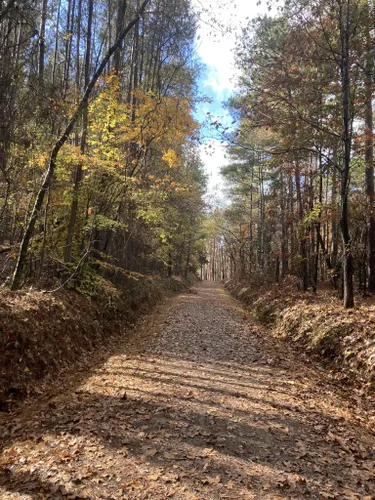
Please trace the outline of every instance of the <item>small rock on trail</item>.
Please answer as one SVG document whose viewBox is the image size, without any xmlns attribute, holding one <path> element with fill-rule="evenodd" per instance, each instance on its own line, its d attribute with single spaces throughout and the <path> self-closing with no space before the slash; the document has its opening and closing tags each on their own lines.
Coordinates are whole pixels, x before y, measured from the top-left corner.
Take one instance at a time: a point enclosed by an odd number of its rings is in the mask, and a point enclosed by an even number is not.
<svg viewBox="0 0 375 500">
<path fill-rule="evenodd" d="M 229 296 L 219 284 L 204 282 L 188 293 L 173 298 L 157 312 L 143 320 L 118 352 L 76 387 L 26 410 L 2 418 L 1 437 L 3 444 L 1 462 L 0 499 L 166 499 L 304 499 L 375 499 L 375 469 L 374 436 L 350 409 L 350 401 L 343 398 L 325 379 L 323 374 L 306 366 L 284 345 L 271 338 L 257 325 L 247 321 L 241 306 Z"/>
</svg>

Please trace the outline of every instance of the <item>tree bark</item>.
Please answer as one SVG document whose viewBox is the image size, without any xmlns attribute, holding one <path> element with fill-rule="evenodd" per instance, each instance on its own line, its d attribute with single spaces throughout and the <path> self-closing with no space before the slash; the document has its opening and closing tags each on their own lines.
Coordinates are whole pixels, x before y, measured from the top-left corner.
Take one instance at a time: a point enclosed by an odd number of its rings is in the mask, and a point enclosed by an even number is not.
<svg viewBox="0 0 375 500">
<path fill-rule="evenodd" d="M 350 180 L 350 166 L 351 144 L 352 135 L 351 131 L 350 108 L 350 89 L 349 48 L 350 26 L 350 0 L 345 0 L 345 9 L 341 9 L 341 72 L 342 94 L 343 126 L 342 142 L 343 144 L 343 162 L 341 182 L 341 216 L 340 223 L 344 248 L 343 263 L 344 308 L 350 308 L 354 307 L 354 293 L 353 274 L 354 266 L 353 257 L 351 251 L 351 240 L 349 228 L 349 214 L 348 199 Z"/>
<path fill-rule="evenodd" d="M 82 179 L 82 163 L 80 162 L 77 166 L 75 176 L 72 197 L 72 202 L 71 206 L 66 245 L 64 249 L 64 261 L 68 263 L 71 259 L 73 238 L 78 209 L 78 199 L 79 191 Z M 84 75 L 84 87 L 86 88 L 89 83 L 90 74 L 91 52 L 92 25 L 93 13 L 93 0 L 88 0 L 88 11 L 87 34 L 85 60 Z M 81 155 L 84 155 L 86 147 L 86 142 L 88 123 L 88 104 L 87 102 L 83 109 L 82 118 L 82 130 L 80 144 L 80 149 Z"/>
<path fill-rule="evenodd" d="M 338 192 L 337 179 L 338 166 L 337 165 L 337 151 L 335 150 L 333 154 L 332 186 L 331 203 L 332 207 L 331 224 L 332 237 L 331 238 L 331 262 L 333 267 L 337 267 L 338 255 L 339 232 L 338 223 L 337 196 Z"/>
<path fill-rule="evenodd" d="M 118 5 L 117 19 L 116 28 L 116 37 L 118 37 L 120 33 L 124 23 L 124 19 L 127 6 L 127 4 L 126 0 L 119 0 Z M 120 72 L 121 54 L 121 49 L 122 41 L 119 46 L 116 50 L 114 56 L 114 68 L 116 73 Z"/>
<path fill-rule="evenodd" d="M 38 72 L 40 80 L 43 81 L 44 74 L 45 58 L 45 33 L 47 14 L 47 0 L 43 0 L 42 5 L 41 21 L 40 25 L 39 42 L 39 57 Z"/>
<path fill-rule="evenodd" d="M 300 270 L 302 282 L 302 287 L 303 291 L 307 291 L 308 287 L 308 273 L 307 262 L 306 239 L 305 230 L 302 226 L 303 222 L 304 212 L 302 196 L 301 187 L 301 181 L 299 161 L 300 160 L 296 159 L 295 166 L 295 176 L 296 190 L 298 210 L 299 222 L 301 229 L 299 237 L 300 251 Z"/>
<path fill-rule="evenodd" d="M 366 193 L 368 201 L 369 212 L 368 227 L 368 242 L 369 254 L 368 263 L 369 267 L 368 290 L 371 293 L 375 293 L 375 207 L 374 178 L 374 164 L 373 141 L 373 120 L 372 97 L 373 88 L 372 75 L 372 61 L 371 61 L 365 75 L 365 124 L 366 130 L 365 145 L 366 177 Z"/>
<path fill-rule="evenodd" d="M 319 256 L 319 251 L 321 242 L 323 241 L 321 235 L 321 210 L 323 198 L 323 183 L 322 160 L 322 155 L 320 150 L 319 157 L 319 215 L 318 213 L 319 218 L 316 224 L 316 233 L 317 237 L 316 242 L 315 256 L 313 280 L 313 292 L 316 293 L 318 285 Z"/>
<path fill-rule="evenodd" d="M 284 183 L 284 174 L 281 170 L 280 177 L 280 207 L 282 236 L 281 237 L 281 279 L 284 279 L 288 271 L 288 231 L 286 217 L 286 195 Z"/>
</svg>

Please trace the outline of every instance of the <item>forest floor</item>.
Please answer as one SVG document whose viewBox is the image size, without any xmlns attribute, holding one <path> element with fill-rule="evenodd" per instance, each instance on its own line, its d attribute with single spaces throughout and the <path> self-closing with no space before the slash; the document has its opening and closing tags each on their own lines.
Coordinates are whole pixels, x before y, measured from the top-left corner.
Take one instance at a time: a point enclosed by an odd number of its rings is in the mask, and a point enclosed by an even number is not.
<svg viewBox="0 0 375 500">
<path fill-rule="evenodd" d="M 76 375 L 58 391 L 51 389 L 51 394 L 23 404 L 12 414 L 4 414 L 0 419 L 2 445 L 0 487 L 0 499 L 117 499 L 260 499 L 375 499 L 375 421 L 370 409 L 361 407 L 361 401 L 351 389 L 341 389 L 330 382 L 322 368 L 309 366 L 289 345 L 271 337 L 265 328 L 250 320 L 240 304 L 217 283 L 202 283 L 190 291 L 168 300 L 140 323 L 105 363 L 90 372 Z"/>
</svg>

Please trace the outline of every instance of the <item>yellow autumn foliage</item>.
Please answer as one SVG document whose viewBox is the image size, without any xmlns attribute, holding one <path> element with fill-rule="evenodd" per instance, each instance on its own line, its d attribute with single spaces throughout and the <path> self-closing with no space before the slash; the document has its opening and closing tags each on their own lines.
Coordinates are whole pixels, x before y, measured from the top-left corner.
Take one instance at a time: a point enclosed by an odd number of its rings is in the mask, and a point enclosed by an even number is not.
<svg viewBox="0 0 375 500">
<path fill-rule="evenodd" d="M 162 158 L 169 166 L 170 167 L 180 167 L 181 165 L 181 160 L 179 156 L 176 151 L 172 149 L 168 149 L 164 154 Z"/>
<path fill-rule="evenodd" d="M 156 96 L 151 92 L 144 92 L 138 89 L 132 93 L 132 102 L 121 102 L 121 90 L 118 76 L 111 74 L 101 81 L 98 87 L 99 92 L 97 98 L 90 104 L 90 116 L 89 141 L 93 154 L 110 161 L 121 162 L 130 157 L 134 157 L 134 151 L 144 151 L 153 144 L 161 144 L 163 152 L 163 160 L 171 167 L 177 167 L 181 165 L 178 150 L 187 137 L 194 135 L 198 127 L 191 115 L 191 109 L 187 100 L 169 96 Z"/>
</svg>

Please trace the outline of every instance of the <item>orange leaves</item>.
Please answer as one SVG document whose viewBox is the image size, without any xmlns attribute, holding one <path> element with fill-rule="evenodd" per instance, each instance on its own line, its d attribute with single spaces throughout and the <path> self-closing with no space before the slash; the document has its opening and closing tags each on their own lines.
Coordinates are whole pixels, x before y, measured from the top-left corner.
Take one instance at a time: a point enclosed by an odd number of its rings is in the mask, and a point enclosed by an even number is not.
<svg viewBox="0 0 375 500">
<path fill-rule="evenodd" d="M 191 190 L 191 186 L 187 183 L 179 182 L 174 180 L 168 175 L 161 177 L 156 178 L 156 177 L 150 174 L 146 176 L 151 182 L 150 188 L 154 191 L 174 192 L 177 193 L 187 192 Z"/>
<path fill-rule="evenodd" d="M 135 94 L 137 99 L 138 107 L 136 114 L 138 125 L 141 129 L 142 139 L 155 142 L 181 143 L 189 136 L 193 135 L 196 131 L 198 127 L 197 123 L 192 119 L 190 106 L 187 101 L 173 97 L 156 97 L 150 93 L 145 94 L 138 91 Z"/>
<path fill-rule="evenodd" d="M 191 116 L 191 109 L 187 100 L 169 96 L 165 97 L 155 95 L 150 91 L 145 93 L 139 89 L 132 92 L 130 102 L 121 95 L 121 90 L 117 76 L 112 74 L 101 81 L 99 85 L 99 94 L 90 107 L 90 127 L 89 142 L 95 155 L 105 160 L 122 162 L 121 158 L 127 161 L 137 163 L 140 154 L 154 144 L 161 144 L 163 153 L 162 158 L 170 167 L 177 167 L 181 165 L 181 161 L 177 152 L 180 146 L 185 142 L 186 138 L 194 135 L 198 129 L 198 125 Z"/>
</svg>

